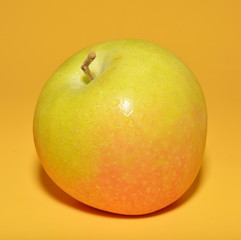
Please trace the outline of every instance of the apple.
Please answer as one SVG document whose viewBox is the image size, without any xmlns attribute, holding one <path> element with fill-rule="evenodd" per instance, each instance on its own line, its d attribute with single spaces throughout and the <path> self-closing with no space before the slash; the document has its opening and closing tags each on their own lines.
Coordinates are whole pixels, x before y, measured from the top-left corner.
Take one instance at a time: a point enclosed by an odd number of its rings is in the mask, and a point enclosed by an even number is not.
<svg viewBox="0 0 241 240">
<path fill-rule="evenodd" d="M 95 208 L 114 213 L 129 215 L 140 215 L 150 213 L 166 207 L 182 196 L 192 184 L 200 168 L 205 147 L 207 128 L 207 113 L 205 100 L 201 87 L 193 74 L 183 62 L 172 53 L 156 44 L 142 40 L 128 39 L 103 42 L 83 49 L 64 62 L 50 78 L 45 85 L 38 100 L 34 116 L 33 131 L 36 150 L 43 167 L 52 180 L 67 193 L 79 201 Z"/>
</svg>

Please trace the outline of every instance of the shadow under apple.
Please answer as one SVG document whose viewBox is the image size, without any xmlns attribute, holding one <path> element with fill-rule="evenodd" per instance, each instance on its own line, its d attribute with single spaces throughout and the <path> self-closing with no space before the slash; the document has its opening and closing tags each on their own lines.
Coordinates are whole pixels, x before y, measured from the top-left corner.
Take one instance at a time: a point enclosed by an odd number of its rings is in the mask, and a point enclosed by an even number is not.
<svg viewBox="0 0 241 240">
<path fill-rule="evenodd" d="M 205 176 L 207 160 L 207 154 L 205 154 L 202 166 L 196 178 L 193 183 L 190 187 L 185 194 L 176 201 L 168 206 L 162 209 L 155 212 L 143 215 L 133 216 L 123 215 L 111 213 L 94 208 L 80 202 L 70 196 L 58 187 L 50 178 L 47 174 L 39 162 L 39 160 L 35 158 L 35 161 L 38 163 L 37 168 L 37 179 L 40 185 L 45 192 L 50 196 L 56 200 L 61 202 L 64 204 L 74 208 L 78 210 L 83 211 L 90 214 L 94 214 L 107 217 L 122 218 L 140 218 L 151 217 L 167 213 L 186 204 L 198 191 L 201 187 Z"/>
</svg>

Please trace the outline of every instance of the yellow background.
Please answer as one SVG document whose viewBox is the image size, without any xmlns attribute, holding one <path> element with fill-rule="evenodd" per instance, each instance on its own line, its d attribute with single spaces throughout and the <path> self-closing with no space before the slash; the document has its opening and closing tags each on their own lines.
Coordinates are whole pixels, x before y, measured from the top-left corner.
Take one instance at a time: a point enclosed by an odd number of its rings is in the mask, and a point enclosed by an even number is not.
<svg viewBox="0 0 241 240">
<path fill-rule="evenodd" d="M 0 239 L 6 240 L 21 239 L 48 240 L 77 239 L 90 240 L 126 239 L 130 240 L 155 239 L 173 240 L 178 239 L 237 240 L 241 238 L 241 82 L 241 1 L 237 0 L 170 0 L 166 1 L 156 0 L 139 1 L 135 0 L 112 1 L 108 0 L 94 0 L 38 1 L 32 0 L 6 1 L 0 0 L 0 156 Z M 98 42 L 118 38 L 140 38 L 155 42 L 168 48 L 179 56 L 192 70 L 198 78 L 206 96 L 209 117 L 207 146 L 202 169 L 197 179 L 189 191 L 180 200 L 161 211 L 142 217 L 124 217 L 95 210 L 79 203 L 57 188 L 46 175 L 40 166 L 34 148 L 32 134 L 32 121 L 36 100 L 44 83 L 55 69 L 67 58 L 85 46 Z"/>
</svg>

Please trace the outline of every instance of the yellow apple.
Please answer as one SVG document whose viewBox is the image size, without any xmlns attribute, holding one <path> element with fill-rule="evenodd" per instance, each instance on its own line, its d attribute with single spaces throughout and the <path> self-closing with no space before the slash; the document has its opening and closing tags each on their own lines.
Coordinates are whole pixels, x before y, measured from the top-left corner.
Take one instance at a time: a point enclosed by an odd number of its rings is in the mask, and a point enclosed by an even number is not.
<svg viewBox="0 0 241 240">
<path fill-rule="evenodd" d="M 182 61 L 169 51 L 153 43 L 142 40 L 113 40 L 94 45 L 83 49 L 63 63 L 47 82 L 42 91 L 38 100 L 35 112 L 33 128 L 36 148 L 40 160 L 47 173 L 56 184 L 67 193 L 81 202 L 93 207 L 110 212 L 128 215 L 139 215 L 154 212 L 172 203 L 185 193 L 193 182 L 200 168 L 205 147 L 207 127 L 207 114 L 205 100 L 200 86 L 193 74 Z"/>
</svg>

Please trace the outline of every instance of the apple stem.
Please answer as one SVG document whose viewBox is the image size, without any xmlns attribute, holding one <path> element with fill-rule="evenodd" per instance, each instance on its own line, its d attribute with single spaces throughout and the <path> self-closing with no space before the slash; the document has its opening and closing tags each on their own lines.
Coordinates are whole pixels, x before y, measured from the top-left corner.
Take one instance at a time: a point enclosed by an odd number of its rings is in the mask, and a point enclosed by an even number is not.
<svg viewBox="0 0 241 240">
<path fill-rule="evenodd" d="M 90 52 L 85 60 L 82 65 L 81 68 L 91 81 L 92 80 L 94 79 L 94 78 L 89 68 L 90 63 L 96 58 L 96 53 L 94 52 Z"/>
</svg>

